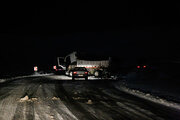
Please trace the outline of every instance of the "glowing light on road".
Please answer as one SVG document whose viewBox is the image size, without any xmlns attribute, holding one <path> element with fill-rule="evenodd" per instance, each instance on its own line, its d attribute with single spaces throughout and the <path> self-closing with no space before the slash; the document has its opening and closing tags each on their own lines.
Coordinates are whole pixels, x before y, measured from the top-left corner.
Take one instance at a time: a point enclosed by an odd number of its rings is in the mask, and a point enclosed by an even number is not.
<svg viewBox="0 0 180 120">
<path fill-rule="evenodd" d="M 141 66 L 137 66 L 138 70 L 140 67 Z"/>
<path fill-rule="evenodd" d="M 143 68 L 146 68 L 148 66 L 144 65 Z"/>
</svg>

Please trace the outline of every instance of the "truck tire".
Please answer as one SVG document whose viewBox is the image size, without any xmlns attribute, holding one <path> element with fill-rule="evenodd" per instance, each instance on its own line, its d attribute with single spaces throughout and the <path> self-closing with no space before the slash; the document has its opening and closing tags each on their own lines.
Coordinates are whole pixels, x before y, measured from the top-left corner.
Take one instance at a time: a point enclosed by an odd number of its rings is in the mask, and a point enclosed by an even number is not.
<svg viewBox="0 0 180 120">
<path fill-rule="evenodd" d="M 70 78 L 72 75 L 72 70 L 69 74 Z"/>
<path fill-rule="evenodd" d="M 97 71 L 95 71 L 94 75 L 95 77 L 99 77 L 99 72 Z"/>
</svg>

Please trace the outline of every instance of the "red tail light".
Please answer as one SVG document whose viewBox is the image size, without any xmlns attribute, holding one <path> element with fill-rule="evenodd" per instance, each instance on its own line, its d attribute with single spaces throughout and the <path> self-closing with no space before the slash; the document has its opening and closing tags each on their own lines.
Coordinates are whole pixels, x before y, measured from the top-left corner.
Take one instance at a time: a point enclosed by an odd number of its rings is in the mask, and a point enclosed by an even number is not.
<svg viewBox="0 0 180 120">
<path fill-rule="evenodd" d="M 88 74 L 88 72 L 85 72 L 85 74 Z"/>
<path fill-rule="evenodd" d="M 53 69 L 57 69 L 57 67 L 55 66 L 53 66 Z"/>
<path fill-rule="evenodd" d="M 137 68 L 140 68 L 140 66 L 137 66 Z"/>
<path fill-rule="evenodd" d="M 77 72 L 73 72 L 73 74 L 77 74 Z"/>
<path fill-rule="evenodd" d="M 144 65 L 143 68 L 146 68 L 148 66 Z"/>
</svg>

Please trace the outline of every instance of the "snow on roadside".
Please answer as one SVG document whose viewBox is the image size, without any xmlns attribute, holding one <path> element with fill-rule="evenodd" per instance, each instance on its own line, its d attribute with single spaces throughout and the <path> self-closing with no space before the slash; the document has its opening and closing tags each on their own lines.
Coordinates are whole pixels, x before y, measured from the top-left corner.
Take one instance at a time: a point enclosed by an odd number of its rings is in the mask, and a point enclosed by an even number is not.
<svg viewBox="0 0 180 120">
<path fill-rule="evenodd" d="M 115 84 L 115 88 L 116 88 L 121 91 L 125 92 L 129 94 L 134 95 L 136 96 L 150 101 L 156 103 L 169 107 L 174 108 L 180 110 L 180 104 L 169 101 L 168 101 L 157 96 L 154 96 L 148 93 L 144 93 L 138 90 L 131 89 L 126 87 L 122 85 L 119 85 Z"/>
<path fill-rule="evenodd" d="M 43 76 L 52 75 L 54 73 L 51 73 L 47 74 L 49 73 L 41 74 L 39 73 L 35 73 L 31 75 L 20 76 L 8 78 L 2 79 L 0 79 L 0 83 L 4 83 L 8 81 L 11 81 L 17 79 L 25 78 L 30 77 L 34 77 Z"/>
<path fill-rule="evenodd" d="M 45 76 L 48 78 L 56 80 L 72 80 L 72 77 L 64 76 L 66 75 L 55 75 L 51 76 Z"/>
<path fill-rule="evenodd" d="M 52 76 L 45 76 L 48 78 L 55 80 L 72 80 L 72 77 L 64 75 L 54 75 Z M 104 78 L 100 79 L 102 78 L 97 78 L 93 76 L 88 76 L 88 80 L 105 80 L 105 78 Z M 83 78 L 75 78 L 75 80 L 86 80 Z"/>
<path fill-rule="evenodd" d="M 44 76 L 49 75 L 53 75 L 53 73 L 42 73 L 44 74 L 36 72 L 32 75 L 29 76 Z"/>
<path fill-rule="evenodd" d="M 0 83 L 2 83 L 6 81 L 5 79 L 0 79 Z"/>
</svg>

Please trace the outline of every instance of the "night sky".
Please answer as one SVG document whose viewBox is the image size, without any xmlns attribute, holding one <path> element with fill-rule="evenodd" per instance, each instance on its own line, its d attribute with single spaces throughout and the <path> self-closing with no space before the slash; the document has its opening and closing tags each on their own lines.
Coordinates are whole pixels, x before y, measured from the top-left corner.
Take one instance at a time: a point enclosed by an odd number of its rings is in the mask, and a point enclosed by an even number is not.
<svg viewBox="0 0 180 120">
<path fill-rule="evenodd" d="M 179 8 L 180 3 L 165 3 L 149 2 L 125 1 L 117 3 L 111 2 L 104 2 L 82 1 L 66 2 L 56 1 L 52 2 L 40 1 L 31 1 L 27 2 L 21 1 L 13 1 L 11 2 L 6 2 L 2 3 L 0 8 L 1 14 L 0 38 L 1 42 L 0 47 L 1 67 L 1 71 L 8 67 L 6 71 L 11 70 L 15 67 L 21 70 L 25 70 L 35 65 L 44 65 L 42 66 L 53 64 L 52 61 L 58 56 L 63 56 L 73 51 L 85 52 L 100 55 L 114 56 L 125 59 L 137 59 L 141 57 L 163 59 L 179 59 L 180 55 L 178 54 L 179 44 L 178 46 L 179 36 L 179 20 L 180 11 Z"/>
</svg>

